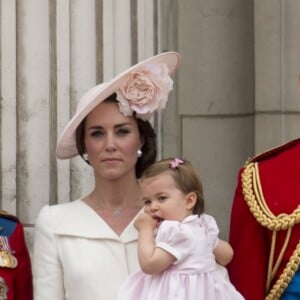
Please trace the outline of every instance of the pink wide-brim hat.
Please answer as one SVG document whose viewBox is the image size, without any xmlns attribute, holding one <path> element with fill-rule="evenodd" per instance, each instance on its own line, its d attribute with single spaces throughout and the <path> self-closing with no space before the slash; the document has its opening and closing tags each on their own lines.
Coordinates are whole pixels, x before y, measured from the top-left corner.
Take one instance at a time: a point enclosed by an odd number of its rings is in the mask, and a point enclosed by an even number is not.
<svg viewBox="0 0 300 300">
<path fill-rule="evenodd" d="M 126 76 L 137 69 L 140 68 L 149 63 L 164 63 L 167 67 L 170 76 L 177 68 L 180 60 L 180 54 L 176 52 L 165 52 L 152 57 L 145 60 L 127 69 L 108 82 L 105 82 L 95 86 L 89 90 L 82 96 L 77 105 L 75 114 L 66 126 L 59 139 L 56 150 L 56 156 L 60 159 L 66 159 L 74 157 L 79 154 L 76 144 L 76 131 L 79 125 L 92 110 L 99 104 L 122 87 L 126 81 Z"/>
</svg>

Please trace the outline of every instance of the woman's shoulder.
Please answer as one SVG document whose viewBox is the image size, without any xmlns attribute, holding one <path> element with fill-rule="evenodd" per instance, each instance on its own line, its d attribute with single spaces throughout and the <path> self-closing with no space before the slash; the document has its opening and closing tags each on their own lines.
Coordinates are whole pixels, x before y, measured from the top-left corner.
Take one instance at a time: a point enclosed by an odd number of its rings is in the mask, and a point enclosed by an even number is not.
<svg viewBox="0 0 300 300">
<path fill-rule="evenodd" d="M 82 198 L 66 203 L 55 205 L 47 205 L 42 208 L 38 216 L 36 224 L 37 229 L 54 234 L 59 235 L 78 236 L 83 237 L 100 238 L 107 237 L 111 238 L 115 236 L 114 232 L 107 226 L 103 220 L 95 211 L 82 201 Z"/>
<path fill-rule="evenodd" d="M 39 213 L 39 215 L 42 214 L 52 214 L 50 215 L 56 214 L 54 215 L 59 214 L 57 215 L 63 214 L 67 212 L 73 211 L 73 209 L 80 208 L 83 204 L 83 203 L 80 198 L 76 200 L 64 203 L 55 204 L 53 205 L 49 205 L 49 204 L 42 207 Z"/>
<path fill-rule="evenodd" d="M 51 205 L 47 205 L 43 206 L 39 212 L 37 219 L 37 223 L 36 221 L 37 226 L 41 225 L 42 226 L 46 224 L 55 224 L 58 226 L 63 223 L 64 223 L 69 219 L 71 218 L 73 220 L 77 216 L 81 215 L 82 208 L 85 204 L 79 199 L 70 202 Z"/>
</svg>

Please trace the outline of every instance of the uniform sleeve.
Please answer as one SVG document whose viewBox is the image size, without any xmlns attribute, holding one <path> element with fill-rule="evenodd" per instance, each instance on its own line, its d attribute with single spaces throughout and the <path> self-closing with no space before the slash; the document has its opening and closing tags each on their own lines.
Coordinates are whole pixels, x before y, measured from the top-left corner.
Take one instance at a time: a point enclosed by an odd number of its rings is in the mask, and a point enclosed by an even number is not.
<svg viewBox="0 0 300 300">
<path fill-rule="evenodd" d="M 180 262 L 183 259 L 190 253 L 189 249 L 190 241 L 187 234 L 180 225 L 180 223 L 175 221 L 164 221 L 160 226 L 157 234 L 156 241 L 156 246 L 163 249 L 173 255 L 176 259 L 175 264 Z"/>
<path fill-rule="evenodd" d="M 18 261 L 18 265 L 16 269 L 16 274 L 14 282 L 14 300 L 33 300 L 33 291 L 32 274 L 30 256 L 25 242 L 23 226 L 19 223 L 18 223 L 15 230 L 10 238 L 10 243 L 15 252 L 15 255 Z"/>
<path fill-rule="evenodd" d="M 230 228 L 229 241 L 234 251 L 234 257 L 230 264 L 227 266 L 230 279 L 235 286 L 243 295 L 248 300 L 263 300 L 265 297 L 266 275 L 268 255 L 266 251 L 267 247 L 266 243 L 267 239 L 266 232 L 260 224 L 255 219 L 250 211 L 246 202 L 243 196 L 241 182 L 241 172 L 240 172 L 237 186 L 232 206 Z"/>
<path fill-rule="evenodd" d="M 59 259 L 56 238 L 54 233 L 51 212 L 51 206 L 45 206 L 40 212 L 37 219 L 35 231 L 35 238 L 33 256 L 34 300 L 65 300 L 64 294 L 63 277 L 62 267 Z"/>
<path fill-rule="evenodd" d="M 207 234 L 213 249 L 216 247 L 219 241 L 219 229 L 217 224 L 215 218 L 209 215 L 205 214 L 202 214 L 200 220 L 201 222 L 204 226 L 206 228 Z"/>
</svg>

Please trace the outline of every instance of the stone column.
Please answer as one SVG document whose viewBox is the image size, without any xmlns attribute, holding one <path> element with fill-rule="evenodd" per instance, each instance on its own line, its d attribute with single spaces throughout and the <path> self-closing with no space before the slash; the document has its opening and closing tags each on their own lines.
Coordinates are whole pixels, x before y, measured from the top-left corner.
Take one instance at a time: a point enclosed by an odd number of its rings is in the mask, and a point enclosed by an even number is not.
<svg viewBox="0 0 300 300">
<path fill-rule="evenodd" d="M 296 0 L 264 0 L 266 1 L 255 0 L 255 7 L 255 84 L 256 88 L 255 103 L 255 152 L 258 153 L 262 152 L 300 136 L 300 96 L 299 85 L 300 63 L 300 37 L 299 33 L 300 23 L 300 2 Z"/>
<path fill-rule="evenodd" d="M 164 113 L 163 138 L 163 156 L 180 156 L 190 160 L 195 166 L 203 180 L 207 212 L 212 214 L 216 217 L 223 236 L 227 237 L 231 204 L 236 183 L 237 172 L 247 158 L 253 154 L 254 130 L 254 58 L 253 1 L 221 0 L 217 1 L 205 0 L 200 1 L 192 0 L 183 1 L 163 1 L 165 13 L 163 27 L 164 43 L 162 49 L 176 48 L 182 54 L 182 65 L 178 74 L 175 101 L 170 102 L 169 109 Z"/>
</svg>

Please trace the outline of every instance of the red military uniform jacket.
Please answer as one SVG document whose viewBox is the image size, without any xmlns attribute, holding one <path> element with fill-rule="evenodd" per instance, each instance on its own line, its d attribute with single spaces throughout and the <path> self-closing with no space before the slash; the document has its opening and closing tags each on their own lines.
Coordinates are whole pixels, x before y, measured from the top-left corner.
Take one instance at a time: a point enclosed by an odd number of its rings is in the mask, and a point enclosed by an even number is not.
<svg viewBox="0 0 300 300">
<path fill-rule="evenodd" d="M 234 250 L 234 257 L 228 268 L 231 281 L 247 300 L 279 299 L 297 272 L 299 276 L 300 251 L 300 139 L 298 139 L 259 155 L 248 161 L 240 171 L 232 208 L 229 240 Z"/>
<path fill-rule="evenodd" d="M 25 243 L 23 227 L 18 220 L 18 219 L 2 211 L 0 213 L 0 299 L 15 300 L 33 300 L 33 294 L 32 275 L 30 257 Z"/>
</svg>

